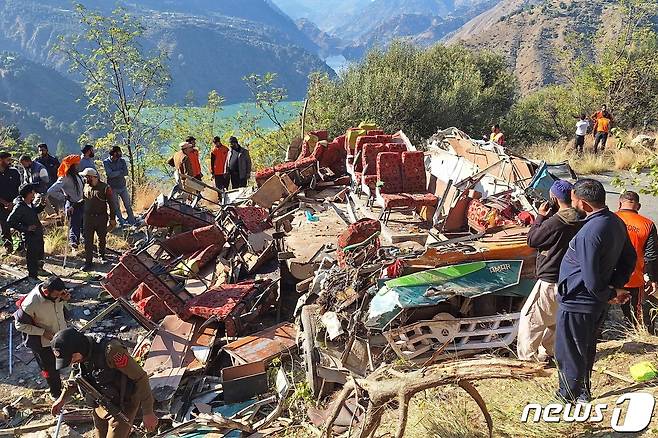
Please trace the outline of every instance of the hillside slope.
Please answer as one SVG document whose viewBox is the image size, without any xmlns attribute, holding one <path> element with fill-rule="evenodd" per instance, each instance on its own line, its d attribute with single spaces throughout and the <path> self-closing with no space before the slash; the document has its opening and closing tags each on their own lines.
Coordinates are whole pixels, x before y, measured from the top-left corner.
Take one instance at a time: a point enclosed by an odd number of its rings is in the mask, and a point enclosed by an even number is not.
<svg viewBox="0 0 658 438">
<path fill-rule="evenodd" d="M 619 17 L 612 0 L 505 0 L 468 22 L 447 39 L 448 43 L 464 45 L 469 48 L 491 50 L 504 55 L 517 76 L 523 93 L 527 93 L 549 84 L 562 82 L 561 70 L 564 60 L 576 55 L 591 56 L 595 53 L 593 39 L 597 31 L 601 29 L 611 34 L 619 24 Z"/>
<path fill-rule="evenodd" d="M 251 73 L 277 72 L 281 85 L 289 89 L 291 98 L 300 98 L 305 94 L 308 75 L 314 71 L 332 72 L 314 53 L 318 50 L 317 46 L 298 29 L 294 22 L 268 0 L 188 0 L 184 2 L 171 0 L 133 0 L 123 4 L 132 12 L 142 17 L 149 30 L 145 46 L 164 45 L 170 49 L 170 66 L 173 73 L 169 102 L 180 102 L 190 89 L 198 99 L 203 99 L 211 89 L 217 89 L 230 103 L 249 99 L 249 91 L 242 83 L 241 78 Z M 55 68 L 66 75 L 66 67 L 63 59 L 52 54 L 51 49 L 60 35 L 74 33 L 77 26 L 71 10 L 73 4 L 68 0 L 0 0 L 0 48 L 16 52 L 35 62 Z M 83 0 L 84 5 L 107 12 L 115 6 L 114 2 L 99 0 Z"/>
<path fill-rule="evenodd" d="M 60 140 L 70 147 L 77 143 L 77 137 L 80 133 L 82 126 L 83 106 L 75 102 L 83 93 L 81 88 L 74 82 L 55 71 L 7 52 L 2 52 L 0 56 L 0 126 L 17 125 L 23 134 L 34 133 L 40 136 L 42 140 L 54 146 Z"/>
</svg>

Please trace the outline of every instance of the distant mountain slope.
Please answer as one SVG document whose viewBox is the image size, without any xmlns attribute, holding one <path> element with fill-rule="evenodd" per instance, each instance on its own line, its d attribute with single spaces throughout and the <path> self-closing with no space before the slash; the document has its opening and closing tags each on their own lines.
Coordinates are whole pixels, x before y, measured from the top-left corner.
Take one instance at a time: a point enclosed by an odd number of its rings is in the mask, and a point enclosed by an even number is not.
<svg viewBox="0 0 658 438">
<path fill-rule="evenodd" d="M 36 133 L 46 142 L 55 146 L 60 139 L 72 147 L 76 142 L 82 128 L 83 107 L 75 101 L 84 93 L 77 84 L 54 70 L 22 58 L 13 53 L 4 52 L 0 54 L 0 125 L 17 125 L 23 134 Z"/>
<path fill-rule="evenodd" d="M 198 99 L 203 99 L 210 89 L 217 89 L 230 103 L 248 99 L 250 95 L 240 78 L 251 73 L 276 72 L 279 76 L 279 84 L 289 89 L 291 99 L 304 96 L 309 73 L 316 71 L 333 72 L 314 54 L 318 47 L 298 29 L 293 21 L 268 0 L 128 0 L 125 4 L 129 10 L 141 16 L 148 29 L 147 47 L 164 44 L 171 49 L 170 65 L 173 80 L 169 96 L 170 102 L 180 102 L 190 89 Z M 17 52 L 36 62 L 53 67 L 66 74 L 65 61 L 53 55 L 50 50 L 60 34 L 72 34 L 77 27 L 71 12 L 72 4 L 69 0 L 0 0 L 0 47 Z M 115 2 L 102 0 L 82 0 L 85 5 L 107 11 L 115 6 Z"/>
<path fill-rule="evenodd" d="M 504 0 L 497 5 L 466 23 L 463 27 L 448 38 L 448 43 L 459 43 L 471 48 L 492 50 L 507 57 L 509 64 L 514 70 L 524 93 L 535 90 L 544 85 L 561 82 L 560 72 L 561 56 L 573 51 L 590 56 L 594 53 L 593 37 L 601 28 L 611 34 L 619 26 L 620 18 L 615 9 L 614 0 Z M 566 41 L 570 34 L 579 36 L 575 39 L 576 43 Z"/>
</svg>

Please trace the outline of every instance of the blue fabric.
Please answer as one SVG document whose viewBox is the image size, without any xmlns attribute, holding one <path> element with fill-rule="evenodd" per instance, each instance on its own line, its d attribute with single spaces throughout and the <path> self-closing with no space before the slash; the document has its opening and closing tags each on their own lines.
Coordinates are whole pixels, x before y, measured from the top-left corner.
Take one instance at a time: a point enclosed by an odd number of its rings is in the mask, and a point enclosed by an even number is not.
<svg viewBox="0 0 658 438">
<path fill-rule="evenodd" d="M 626 284 L 635 267 L 636 255 L 627 233 L 626 227 L 619 217 L 613 213 L 607 207 L 586 218 L 581 229 L 571 241 L 568 249 L 561 263 L 558 288 L 558 301 L 561 309 L 581 313 L 599 313 L 615 295 L 613 288 L 621 288 Z"/>
<path fill-rule="evenodd" d="M 69 215 L 69 243 L 77 245 L 80 243 L 80 237 L 82 229 L 83 224 L 84 202 L 75 203 L 71 203 L 67 201 L 66 206 L 67 211 Z"/>
<path fill-rule="evenodd" d="M 103 160 L 103 165 L 105 170 L 108 184 L 113 190 L 122 189 L 126 188 L 126 181 L 125 177 L 128 176 L 128 169 L 125 160 L 121 158 L 115 161 L 114 161 L 109 157 Z"/>
<path fill-rule="evenodd" d="M 128 189 L 124 187 L 123 189 L 112 189 L 112 195 L 113 201 L 115 205 L 115 210 L 117 219 L 120 224 L 125 225 L 126 221 L 131 225 L 135 224 L 135 218 L 131 206 L 130 197 L 128 191 Z M 121 199 L 126 211 L 127 215 L 127 219 L 123 219 L 120 208 L 119 199 Z"/>
<path fill-rule="evenodd" d="M 575 401 L 580 397 L 591 399 L 591 388 L 590 379 L 595 359 L 597 339 L 599 334 L 599 329 L 605 318 L 606 312 L 602 309 L 596 313 L 582 313 L 570 312 L 559 308 L 556 319 L 555 358 L 559 373 L 559 394 L 567 401 Z"/>
<path fill-rule="evenodd" d="M 86 158 L 82 155 L 81 158 L 79 165 L 78 163 L 78 172 L 82 172 L 84 169 L 88 168 L 92 168 L 95 170 L 97 170 L 96 166 L 94 162 L 93 158 Z"/>
<path fill-rule="evenodd" d="M 557 180 L 552 184 L 550 191 L 556 198 L 564 202 L 571 199 L 571 190 L 573 189 L 573 185 L 569 182 L 564 180 Z"/>
</svg>

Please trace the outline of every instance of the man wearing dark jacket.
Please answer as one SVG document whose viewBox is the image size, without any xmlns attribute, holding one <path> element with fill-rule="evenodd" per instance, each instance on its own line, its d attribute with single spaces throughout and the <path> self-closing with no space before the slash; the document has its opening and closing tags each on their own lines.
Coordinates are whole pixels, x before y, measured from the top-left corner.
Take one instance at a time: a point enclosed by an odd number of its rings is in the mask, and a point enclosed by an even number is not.
<svg viewBox="0 0 658 438">
<path fill-rule="evenodd" d="M 561 264 L 558 287 L 558 311 L 556 327 L 555 357 L 559 371 L 559 396 L 567 401 L 588 402 L 591 398 L 590 377 L 595 358 L 598 333 L 609 304 L 621 304 L 629 300 L 629 292 L 622 288 L 628 281 L 635 267 L 636 255 L 623 222 L 605 206 L 606 193 L 602 183 L 592 179 L 581 179 L 574 186 L 572 193 L 572 204 L 581 213 L 586 215 L 583 227 L 571 241 Z"/>
<path fill-rule="evenodd" d="M 16 168 L 12 167 L 12 157 L 10 153 L 6 151 L 0 151 L 0 241 L 8 254 L 13 253 L 13 246 L 11 230 L 7 223 L 8 216 L 14 206 L 13 201 L 18 196 L 19 188 L 21 184 L 21 177 L 19 172 Z"/>
<path fill-rule="evenodd" d="M 251 168 L 252 164 L 248 150 L 240 145 L 236 137 L 229 137 L 230 149 L 226 161 L 227 171 L 230 176 L 231 184 L 232 189 L 246 187 L 251 173 Z"/>
<path fill-rule="evenodd" d="M 555 327 L 557 308 L 557 286 L 560 264 L 571 240 L 580 228 L 578 212 L 571 206 L 571 196 L 572 184 L 563 180 L 557 180 L 550 189 L 550 201 L 543 204 L 539 209 L 537 218 L 528 233 L 528 246 L 537 250 L 536 272 L 537 281 L 521 312 L 517 342 L 517 353 L 520 360 L 543 361 L 549 360 L 554 356 Z M 553 210 L 557 207 L 558 211 Z"/>
<path fill-rule="evenodd" d="M 28 273 L 30 277 L 37 279 L 44 257 L 44 243 L 43 228 L 38 216 L 43 210 L 44 206 L 33 206 L 33 202 L 36 194 L 35 186 L 31 184 L 25 184 L 20 187 L 19 191 L 19 195 L 14 202 L 14 207 L 7 219 L 8 226 L 22 233 L 25 244 Z"/>
</svg>

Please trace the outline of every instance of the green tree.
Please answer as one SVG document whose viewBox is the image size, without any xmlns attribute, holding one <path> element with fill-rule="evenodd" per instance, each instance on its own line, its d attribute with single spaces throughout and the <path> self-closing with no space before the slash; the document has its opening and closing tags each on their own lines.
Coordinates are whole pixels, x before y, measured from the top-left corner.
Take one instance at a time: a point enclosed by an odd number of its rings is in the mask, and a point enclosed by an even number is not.
<svg viewBox="0 0 658 438">
<path fill-rule="evenodd" d="M 490 125 L 498 121 L 517 99 L 517 83 L 502 57 L 488 52 L 475 53 L 459 46 L 436 45 L 428 49 L 418 48 L 408 43 L 396 41 L 387 50 L 373 49 L 366 56 L 362 62 L 351 65 L 335 80 L 316 75 L 312 78 L 309 90 L 309 119 L 314 128 L 326 127 L 335 135 L 343 132 L 346 127 L 353 126 L 364 120 L 374 121 L 384 129 L 390 132 L 402 129 L 415 141 L 431 136 L 440 127 L 456 126 L 470 133 L 488 132 Z"/>
<path fill-rule="evenodd" d="M 228 129 L 226 121 L 220 120 L 217 114 L 221 111 L 224 99 L 213 89 L 208 95 L 205 105 L 200 107 L 190 106 L 163 108 L 159 113 L 163 123 L 151 123 L 158 127 L 158 138 L 161 145 L 168 146 L 170 153 L 175 152 L 178 148 L 179 143 L 192 134 L 197 140 L 197 147 L 200 152 L 200 158 L 203 163 L 208 162 L 213 136 L 222 136 Z M 171 169 L 165 164 L 171 154 L 155 154 L 149 158 L 150 166 L 162 169 L 165 173 L 171 173 Z M 202 170 L 207 168 L 202 164 Z"/>
<path fill-rule="evenodd" d="M 67 148 L 65 144 L 62 140 L 59 140 L 56 146 L 55 153 L 57 157 L 61 158 L 67 155 Z"/>
<path fill-rule="evenodd" d="M 155 105 L 164 95 L 170 79 L 165 62 L 167 56 L 162 50 L 147 54 L 139 43 L 146 29 L 139 20 L 120 7 L 107 16 L 77 4 L 74 11 L 81 26 L 81 31 L 71 36 L 62 36 L 55 50 L 65 55 L 73 71 L 82 77 L 87 105 L 86 130 L 81 141 L 86 142 L 95 137 L 98 145 L 119 144 L 127 151 L 133 193 L 135 184 L 145 176 L 145 164 L 148 153 L 157 153 L 156 145 L 153 140 L 155 127 L 143 123 L 144 110 Z"/>
</svg>

